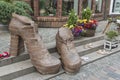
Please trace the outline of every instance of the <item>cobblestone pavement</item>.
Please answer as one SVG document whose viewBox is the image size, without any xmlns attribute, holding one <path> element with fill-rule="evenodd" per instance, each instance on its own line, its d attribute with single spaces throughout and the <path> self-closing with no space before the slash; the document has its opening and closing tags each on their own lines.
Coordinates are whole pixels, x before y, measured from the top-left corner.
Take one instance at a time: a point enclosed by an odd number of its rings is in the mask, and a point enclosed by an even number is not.
<svg viewBox="0 0 120 80">
<path fill-rule="evenodd" d="M 67 74 L 65 73 L 58 76 L 54 78 L 50 79 L 51 80 L 120 80 L 120 61 L 119 63 L 120 59 L 120 52 L 115 54 L 114 54 L 110 56 L 104 58 L 89 64 L 82 67 L 81 66 L 80 72 L 74 75 Z"/>
</svg>

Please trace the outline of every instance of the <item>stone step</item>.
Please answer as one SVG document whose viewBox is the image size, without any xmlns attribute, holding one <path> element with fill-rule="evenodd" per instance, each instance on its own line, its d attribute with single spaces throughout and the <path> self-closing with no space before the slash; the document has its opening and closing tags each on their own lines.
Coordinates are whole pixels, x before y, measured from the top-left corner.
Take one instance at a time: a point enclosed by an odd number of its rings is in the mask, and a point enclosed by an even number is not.
<svg viewBox="0 0 120 80">
<path fill-rule="evenodd" d="M 86 55 L 84 55 L 90 53 L 99 49 L 102 48 L 103 45 L 102 43 L 103 43 L 103 40 L 97 41 L 92 43 L 93 44 L 93 47 L 92 48 L 84 48 L 84 47 L 86 44 L 85 45 L 82 45 L 75 48 L 77 49 L 78 53 L 80 54 L 80 56 Z M 23 61 L 29 59 L 30 57 L 29 57 L 29 54 L 27 54 L 27 52 L 25 52 L 20 55 L 16 57 L 11 56 L 11 57 L 0 60 L 0 67 L 5 66 L 5 65 L 9 65 L 9 64 L 15 63 L 15 62 Z M 57 52 L 50 53 L 54 55 L 57 55 Z M 98 45 L 99 44 L 99 45 Z M 54 54 L 53 54 L 54 53 Z M 56 53 L 56 54 L 55 54 Z"/>
<path fill-rule="evenodd" d="M 5 66 L 5 65 L 1 67 L 0 68 L 0 72 L 4 72 L 2 73 L 0 73 L 0 77 L 2 80 L 6 80 L 16 78 L 20 76 L 22 76 L 29 73 L 35 72 L 35 69 L 31 63 L 29 59 L 28 60 L 22 61 L 16 63 L 10 64 Z M 77 50 L 80 56 L 82 56 L 94 51 L 98 50 L 98 49 L 102 48 L 103 44 L 103 40 L 99 41 L 97 41 L 92 43 L 93 45 L 93 47 L 91 48 L 86 47 L 88 48 L 84 48 L 83 44 L 82 46 L 80 46 L 76 47 Z M 57 52 L 52 53 L 52 56 L 54 56 L 58 58 L 60 58 L 60 57 Z M 20 56 L 23 57 L 25 56 Z"/>
<path fill-rule="evenodd" d="M 73 41 L 76 47 L 79 46 L 90 43 L 102 40 L 104 39 L 104 35 L 102 34 L 97 34 L 93 37 L 81 37 L 80 39 L 76 39 Z M 56 46 L 56 42 L 52 42 L 44 45 L 48 48 L 49 52 L 52 52 L 50 53 L 55 52 L 57 51 Z"/>
<path fill-rule="evenodd" d="M 8 33 L 8 25 L 6 25 L 0 24 L 0 32 L 6 32 L 7 31 Z"/>
<path fill-rule="evenodd" d="M 16 78 L 12 80 L 46 80 L 51 79 L 57 76 L 62 74 L 66 74 L 64 70 L 65 69 L 60 68 L 62 69 L 59 71 L 60 72 L 55 74 L 49 75 L 41 75 L 40 73 L 36 72 L 31 73 L 17 78 Z M 80 67 L 82 67 L 90 63 L 94 62 L 103 58 L 109 56 L 118 52 L 120 52 L 120 48 L 119 50 L 120 47 L 118 48 L 108 52 L 108 54 L 101 54 L 97 53 L 97 51 L 94 52 L 83 56 L 81 57 L 88 57 L 88 60 L 86 61 L 82 60 L 82 66 Z"/>
<path fill-rule="evenodd" d="M 0 68 L 0 80 L 10 80 L 14 78 L 14 77 L 18 77 L 29 73 L 34 72 L 36 71 L 32 64 L 31 64 L 30 60 L 25 60 L 27 61 L 23 61 L 19 62 L 9 65 L 1 67 Z"/>
</svg>

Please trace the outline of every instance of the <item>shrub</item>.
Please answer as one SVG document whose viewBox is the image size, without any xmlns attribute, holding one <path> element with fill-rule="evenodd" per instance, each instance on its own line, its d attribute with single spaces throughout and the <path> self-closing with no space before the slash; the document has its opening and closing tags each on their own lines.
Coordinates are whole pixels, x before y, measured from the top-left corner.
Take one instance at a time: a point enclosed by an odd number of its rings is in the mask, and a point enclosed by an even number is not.
<svg viewBox="0 0 120 80">
<path fill-rule="evenodd" d="M 0 23 L 7 24 L 5 23 L 9 23 L 10 19 L 11 21 L 12 13 L 17 13 L 17 14 L 30 17 L 29 13 L 32 13 L 32 10 L 30 6 L 28 6 L 30 5 L 22 1 L 18 1 L 8 0 L 3 0 L 5 1 L 0 1 Z"/>
<path fill-rule="evenodd" d="M 9 3 L 2 1 L 0 1 L 0 22 L 5 23 L 9 21 L 11 17 L 12 12 L 14 12 L 14 6 Z"/>
<path fill-rule="evenodd" d="M 82 19 L 87 19 L 87 21 L 89 21 L 91 17 L 92 13 L 92 10 L 91 12 L 90 8 L 87 7 L 87 8 L 82 11 Z"/>
</svg>

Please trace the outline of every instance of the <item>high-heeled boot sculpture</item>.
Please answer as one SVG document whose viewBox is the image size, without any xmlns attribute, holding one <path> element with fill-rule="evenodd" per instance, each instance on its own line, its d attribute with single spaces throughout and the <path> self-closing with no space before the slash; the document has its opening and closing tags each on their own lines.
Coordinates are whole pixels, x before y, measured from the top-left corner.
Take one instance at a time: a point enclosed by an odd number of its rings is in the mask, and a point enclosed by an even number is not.
<svg viewBox="0 0 120 80">
<path fill-rule="evenodd" d="M 56 58 L 50 55 L 48 51 L 45 47 L 39 35 L 38 34 L 36 27 L 35 27 L 36 25 L 32 20 L 24 16 L 16 15 L 18 14 L 13 14 L 13 17 L 10 23 L 9 28 L 9 29 L 11 33 L 11 41 L 10 48 L 11 46 L 10 51 L 11 55 L 17 56 L 18 54 L 18 50 L 19 44 L 17 43 L 20 43 L 19 38 L 22 38 L 26 46 L 28 52 L 30 56 L 31 61 L 32 63 L 40 73 L 45 74 L 50 74 L 55 73 L 59 71 L 60 65 L 61 64 L 59 60 L 59 59 Z"/>
<path fill-rule="evenodd" d="M 80 68 L 81 64 L 81 60 L 75 48 L 73 41 L 73 36 L 71 31 L 67 28 L 61 27 L 58 31 L 57 35 L 56 36 L 56 44 L 59 55 L 60 54 L 63 65 L 64 68 L 66 72 L 73 73 L 78 72 Z"/>
</svg>

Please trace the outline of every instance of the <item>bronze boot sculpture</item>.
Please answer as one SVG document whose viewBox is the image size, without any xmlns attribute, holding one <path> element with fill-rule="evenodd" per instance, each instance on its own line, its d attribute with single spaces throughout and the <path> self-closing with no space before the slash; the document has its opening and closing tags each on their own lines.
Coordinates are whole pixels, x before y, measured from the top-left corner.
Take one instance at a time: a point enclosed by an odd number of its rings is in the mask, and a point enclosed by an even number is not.
<svg viewBox="0 0 120 80">
<path fill-rule="evenodd" d="M 73 41 L 73 36 L 71 31 L 67 28 L 61 27 L 58 31 L 57 35 L 56 36 L 56 44 L 59 55 L 60 54 L 63 65 L 64 68 L 66 72 L 73 73 L 78 72 L 80 68 L 81 64 L 81 60 L 75 48 Z"/>
<path fill-rule="evenodd" d="M 13 14 L 13 17 L 10 23 L 9 28 L 9 29 L 11 33 L 11 41 L 10 48 L 11 46 L 10 51 L 11 55 L 16 56 L 17 56 L 19 51 L 18 50 L 19 44 L 17 43 L 20 43 L 20 39 L 18 38 L 22 38 L 22 39 L 24 42 L 26 46 L 28 52 L 30 56 L 31 61 L 32 63 L 40 73 L 44 74 L 48 74 L 57 73 L 59 70 L 61 64 L 59 59 L 56 58 L 50 55 L 48 51 L 44 45 L 39 35 L 38 36 L 38 32 L 35 26 L 37 25 L 30 19 L 24 16 L 16 15 L 18 14 Z"/>
</svg>

